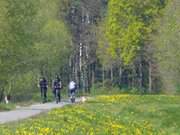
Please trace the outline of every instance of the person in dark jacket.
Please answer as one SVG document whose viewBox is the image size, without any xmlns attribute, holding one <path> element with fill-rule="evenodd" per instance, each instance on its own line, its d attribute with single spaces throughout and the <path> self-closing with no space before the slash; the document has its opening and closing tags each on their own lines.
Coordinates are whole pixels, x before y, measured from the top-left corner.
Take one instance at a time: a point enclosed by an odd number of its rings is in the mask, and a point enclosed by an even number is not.
<svg viewBox="0 0 180 135">
<path fill-rule="evenodd" d="M 53 84 L 52 89 L 53 87 L 53 93 L 55 97 L 56 103 L 60 102 L 61 100 L 61 91 L 62 85 L 61 80 L 59 76 L 56 76 L 56 79 L 52 81 L 54 82 L 51 84 Z"/>
<path fill-rule="evenodd" d="M 43 101 L 43 103 L 47 102 L 47 93 L 48 83 L 45 77 L 42 77 L 39 82 L 39 85 L 41 93 L 41 97 Z"/>
</svg>

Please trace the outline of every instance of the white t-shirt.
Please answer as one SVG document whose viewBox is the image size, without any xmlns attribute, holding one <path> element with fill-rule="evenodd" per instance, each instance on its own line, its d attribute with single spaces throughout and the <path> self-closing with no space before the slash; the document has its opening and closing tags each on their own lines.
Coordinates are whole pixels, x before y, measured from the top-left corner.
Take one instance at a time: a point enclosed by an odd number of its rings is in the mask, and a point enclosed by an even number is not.
<svg viewBox="0 0 180 135">
<path fill-rule="evenodd" d="M 69 84 L 69 88 L 70 90 L 75 88 L 75 82 L 73 81 L 72 80 Z"/>
</svg>

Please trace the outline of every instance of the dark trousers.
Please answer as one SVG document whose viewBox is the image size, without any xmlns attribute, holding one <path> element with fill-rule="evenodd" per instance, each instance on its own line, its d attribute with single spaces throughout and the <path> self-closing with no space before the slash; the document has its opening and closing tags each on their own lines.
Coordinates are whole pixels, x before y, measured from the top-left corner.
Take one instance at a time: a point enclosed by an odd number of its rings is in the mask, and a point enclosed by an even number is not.
<svg viewBox="0 0 180 135">
<path fill-rule="evenodd" d="M 76 88 L 72 89 L 70 89 L 70 94 L 76 93 L 75 92 Z"/>
<path fill-rule="evenodd" d="M 47 88 L 41 87 L 41 97 L 44 103 L 47 99 Z"/>
<path fill-rule="evenodd" d="M 53 91 L 55 99 L 59 98 L 58 99 L 59 103 L 61 99 L 61 94 L 60 89 L 54 89 Z"/>
</svg>

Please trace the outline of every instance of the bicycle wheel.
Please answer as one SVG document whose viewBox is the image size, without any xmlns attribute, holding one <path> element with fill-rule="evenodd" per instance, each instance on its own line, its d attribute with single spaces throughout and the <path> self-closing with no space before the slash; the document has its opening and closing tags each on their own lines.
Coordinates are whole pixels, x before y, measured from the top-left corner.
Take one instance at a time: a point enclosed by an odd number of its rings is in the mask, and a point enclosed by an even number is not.
<svg viewBox="0 0 180 135">
<path fill-rule="evenodd" d="M 55 97 L 56 103 L 59 103 L 59 97 L 58 94 L 59 96 L 59 91 L 57 89 L 55 92 Z"/>
</svg>

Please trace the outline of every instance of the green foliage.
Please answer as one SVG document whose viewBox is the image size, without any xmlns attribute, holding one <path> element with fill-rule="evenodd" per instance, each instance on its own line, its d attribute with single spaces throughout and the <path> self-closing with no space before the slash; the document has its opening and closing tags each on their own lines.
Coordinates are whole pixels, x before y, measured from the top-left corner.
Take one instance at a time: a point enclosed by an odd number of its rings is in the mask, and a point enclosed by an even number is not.
<svg viewBox="0 0 180 135">
<path fill-rule="evenodd" d="M 108 45 L 107 40 L 104 34 L 102 33 L 105 33 L 105 29 L 104 26 L 105 28 L 104 24 L 101 24 L 98 28 L 98 29 L 97 31 L 99 40 L 98 41 L 98 46 L 97 51 L 96 53 L 98 57 L 101 61 L 102 65 L 106 67 L 104 68 L 108 68 L 109 65 L 110 67 L 113 63 L 111 62 L 113 62 L 113 58 L 111 57 L 110 56 L 108 52 L 109 44 Z"/>
<path fill-rule="evenodd" d="M 37 89 L 38 79 L 37 81 L 38 77 L 37 76 L 38 72 L 29 71 L 30 72 L 27 72 L 23 74 L 18 74 L 18 75 L 13 77 L 12 79 L 11 77 L 11 81 L 6 89 L 10 91 L 7 91 L 12 94 L 12 99 L 10 100 L 16 101 L 31 100 L 33 96 L 33 95 L 38 93 L 39 95 L 39 90 Z"/>
<path fill-rule="evenodd" d="M 108 6 L 108 14 L 106 19 L 105 30 L 105 37 L 107 37 L 108 42 L 109 46 L 108 50 L 109 54 L 110 55 L 114 58 L 121 58 L 125 65 L 130 64 L 134 59 L 138 53 L 141 49 L 147 39 L 149 34 L 152 32 L 153 28 L 153 26 L 152 28 L 154 18 L 159 14 L 159 10 L 163 7 L 165 2 L 161 0 L 135 0 L 137 1 L 131 0 L 110 0 Z"/>
<path fill-rule="evenodd" d="M 6 35 L 4 34 L 7 30 L 6 16 L 7 10 L 5 7 L 6 5 L 6 1 L 1 0 L 0 3 L 0 71 L 2 75 L 0 77 L 0 84 L 1 86 L 4 85 L 5 81 L 3 80 L 6 80 L 7 76 L 5 76 L 6 66 L 4 62 L 4 59 L 7 53 L 7 48 L 5 44 L 5 41 Z"/>
<path fill-rule="evenodd" d="M 14 95 L 22 96 L 28 94 L 25 92 L 33 93 L 36 88 L 37 90 L 36 83 L 39 74 L 49 76 L 60 72 L 60 69 L 65 66 L 68 62 L 68 58 L 72 48 L 70 44 L 71 39 L 67 27 L 64 22 L 64 18 L 60 16 L 60 7 L 61 1 L 57 0 L 29 0 L 31 1 L 23 0 L 1 0 L 0 3 L 0 85 L 1 89 L 5 89 L 5 93 L 11 93 Z M 32 97 L 31 93 L 29 97 Z M 0 90 L 2 92 L 4 90 Z"/>
<path fill-rule="evenodd" d="M 178 0 L 172 0 L 174 1 L 169 1 L 168 5 L 164 10 L 164 17 L 160 20 L 159 33 L 154 38 L 155 42 L 154 42 L 156 50 L 156 57 L 158 60 L 158 65 L 159 69 L 163 82 L 164 87 L 162 88 L 166 89 L 167 92 L 174 92 L 177 90 L 179 90 L 180 80 L 180 31 L 179 33 L 180 25 L 180 7 L 179 9 L 180 4 Z"/>
<path fill-rule="evenodd" d="M 45 75 L 59 72 L 60 67 L 65 65 L 68 61 L 69 53 L 70 53 L 72 48 L 70 45 L 70 35 L 63 21 L 63 20 L 58 17 L 59 7 L 59 1 L 57 0 L 53 1 L 47 0 L 45 1 L 41 1 L 40 5 L 41 5 L 40 9 L 38 12 L 37 17 L 37 21 L 39 24 L 39 37 L 34 47 L 36 51 L 37 56 L 37 65 L 41 65 L 38 67 L 41 71 L 45 72 Z"/>
<path fill-rule="evenodd" d="M 23 65 L 26 63 L 27 59 L 29 59 L 32 54 L 30 47 L 31 48 L 33 44 L 33 42 L 34 36 L 32 32 L 33 32 L 33 26 L 34 24 L 33 19 L 35 15 L 37 10 L 36 11 L 35 5 L 37 5 L 38 6 L 35 0 L 29 1 L 22 0 L 12 1 L 8 0 L 6 1 L 2 0 L 1 2 L 3 7 L 0 11 L 1 16 L 0 21 L 2 25 L 0 27 L 2 27 L 0 37 L 0 48 L 1 54 L 0 59 L 1 63 L 0 65 L 2 70 L 0 72 L 1 76 L 1 87 L 4 87 L 5 84 L 7 84 L 8 78 L 12 76 L 21 70 L 21 72 L 26 71 L 26 69 L 27 65 Z"/>
<path fill-rule="evenodd" d="M 82 2 L 81 0 L 59 0 L 60 2 L 59 7 L 61 16 L 65 18 L 63 19 L 68 19 L 66 18 L 71 11 L 71 8 L 76 8 L 74 7 L 79 8 L 80 8 L 80 6 Z"/>
</svg>

